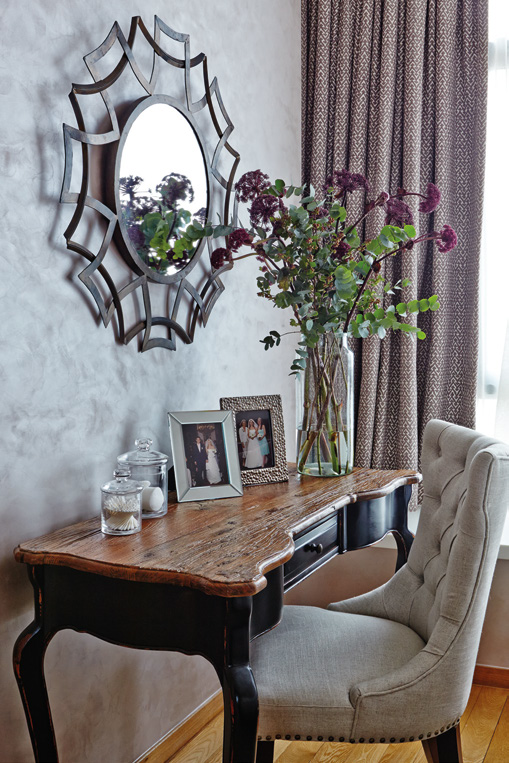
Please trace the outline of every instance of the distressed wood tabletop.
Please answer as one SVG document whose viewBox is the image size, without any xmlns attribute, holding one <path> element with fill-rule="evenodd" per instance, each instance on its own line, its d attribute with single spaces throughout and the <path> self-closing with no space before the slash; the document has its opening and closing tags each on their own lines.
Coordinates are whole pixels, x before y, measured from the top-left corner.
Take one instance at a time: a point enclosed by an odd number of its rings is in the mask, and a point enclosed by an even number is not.
<svg viewBox="0 0 509 763">
<path fill-rule="evenodd" d="M 176 494 L 170 493 L 168 514 L 164 518 L 144 520 L 141 532 L 130 536 L 107 536 L 100 531 L 100 515 L 20 544 L 13 552 L 17 561 L 31 565 L 58 565 L 116 578 L 149 582 L 169 583 L 199 589 L 206 593 L 223 596 L 254 595 L 266 586 L 265 573 L 289 560 L 294 552 L 293 536 L 345 505 L 358 501 L 383 497 L 402 485 L 419 483 L 420 473 L 409 470 L 383 470 L 355 468 L 350 475 L 336 478 L 303 477 L 290 465 L 289 482 L 246 487 L 243 497 L 176 504 Z"/>
</svg>

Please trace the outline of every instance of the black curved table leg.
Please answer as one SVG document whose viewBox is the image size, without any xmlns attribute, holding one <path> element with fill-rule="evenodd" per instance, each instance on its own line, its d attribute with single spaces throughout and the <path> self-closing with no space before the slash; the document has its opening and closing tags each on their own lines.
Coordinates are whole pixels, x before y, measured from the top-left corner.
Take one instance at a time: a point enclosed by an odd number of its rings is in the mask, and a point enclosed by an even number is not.
<svg viewBox="0 0 509 763">
<path fill-rule="evenodd" d="M 391 530 L 397 545 L 397 554 L 396 573 L 407 561 L 408 555 L 414 539 L 413 535 L 408 528 L 407 521 L 408 504 L 410 500 L 412 489 L 410 484 L 396 490 L 394 497 L 396 502 L 396 512 L 400 519 L 397 530 Z"/>
<path fill-rule="evenodd" d="M 20 693 L 30 735 L 36 763 L 58 763 L 58 756 L 44 673 L 44 654 L 53 634 L 45 635 L 41 624 L 42 590 L 38 577 L 41 573 L 40 569 L 29 568 L 30 579 L 34 587 L 36 619 L 22 632 L 16 641 L 13 653 L 14 670 Z"/>
<path fill-rule="evenodd" d="M 228 599 L 225 623 L 225 650 L 223 667 L 218 672 L 223 691 L 224 715 L 223 763 L 254 763 L 256 756 L 256 742 L 258 718 L 258 693 L 249 661 L 250 653 L 250 620 L 252 608 L 252 600 L 249 596 Z"/>
</svg>

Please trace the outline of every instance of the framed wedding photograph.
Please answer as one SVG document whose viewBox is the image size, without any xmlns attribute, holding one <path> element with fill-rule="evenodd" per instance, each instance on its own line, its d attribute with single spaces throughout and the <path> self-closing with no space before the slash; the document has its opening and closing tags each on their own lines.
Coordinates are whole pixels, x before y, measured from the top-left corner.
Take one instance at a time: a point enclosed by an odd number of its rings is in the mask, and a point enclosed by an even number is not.
<svg viewBox="0 0 509 763">
<path fill-rule="evenodd" d="M 244 494 L 238 457 L 233 411 L 220 411 L 203 411 L 169 412 L 168 416 L 177 496 L 177 502 L 208 500 L 222 498 L 236 497 Z"/>
<path fill-rule="evenodd" d="M 288 480 L 288 474 L 282 405 L 280 395 L 250 396 L 220 398 L 220 409 L 233 411 L 235 420 L 235 432 L 242 482 L 246 486 L 274 482 L 283 482 Z"/>
</svg>

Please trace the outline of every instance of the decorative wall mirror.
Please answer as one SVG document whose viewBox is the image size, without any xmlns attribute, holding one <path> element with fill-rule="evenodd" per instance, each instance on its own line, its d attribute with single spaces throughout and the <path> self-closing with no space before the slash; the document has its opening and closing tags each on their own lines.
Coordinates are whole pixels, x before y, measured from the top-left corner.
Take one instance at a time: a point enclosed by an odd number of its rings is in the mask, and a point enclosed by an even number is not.
<svg viewBox="0 0 509 763">
<path fill-rule="evenodd" d="M 231 264 L 212 270 L 209 259 L 213 243 L 203 237 L 191 251 L 182 248 L 179 235 L 191 222 L 227 224 L 236 218 L 236 204 L 230 205 L 239 155 L 227 142 L 234 128 L 223 105 L 216 77 L 209 83 L 206 55 L 202 53 L 191 59 L 189 36 L 174 31 L 155 16 L 153 36 L 138 16 L 132 18 L 128 40 L 116 21 L 102 45 L 83 57 L 94 83 L 73 85 L 69 96 L 78 127 L 64 124 L 65 170 L 60 202 L 74 204 L 76 209 L 64 234 L 68 248 L 90 261 L 78 276 L 93 297 L 105 327 L 116 317 L 118 338 L 126 344 L 138 336 L 141 352 L 156 347 L 176 350 L 176 335 L 187 343 L 192 343 L 197 323 L 206 324 L 211 310 L 224 288 L 220 276 Z M 199 92 L 200 98 L 193 100 L 193 92 Z"/>
</svg>

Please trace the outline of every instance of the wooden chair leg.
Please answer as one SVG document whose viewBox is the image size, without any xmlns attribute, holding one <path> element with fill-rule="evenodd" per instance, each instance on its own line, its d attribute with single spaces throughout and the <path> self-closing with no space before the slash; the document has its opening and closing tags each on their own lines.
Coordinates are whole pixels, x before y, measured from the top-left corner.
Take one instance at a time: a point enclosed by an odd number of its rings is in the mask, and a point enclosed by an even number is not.
<svg viewBox="0 0 509 763">
<path fill-rule="evenodd" d="M 274 749 L 274 741 L 258 741 L 257 748 L 256 763 L 273 763 Z"/>
<path fill-rule="evenodd" d="M 427 763 L 463 763 L 460 733 L 460 727 L 458 725 L 438 736 L 428 739 L 422 741 L 422 743 L 426 757 Z"/>
</svg>

